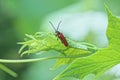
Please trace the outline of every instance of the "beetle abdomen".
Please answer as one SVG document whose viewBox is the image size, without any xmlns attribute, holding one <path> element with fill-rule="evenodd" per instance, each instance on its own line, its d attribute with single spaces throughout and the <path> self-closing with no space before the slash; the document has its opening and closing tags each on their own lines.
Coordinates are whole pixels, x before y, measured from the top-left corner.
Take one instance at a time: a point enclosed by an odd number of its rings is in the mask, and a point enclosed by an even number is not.
<svg viewBox="0 0 120 80">
<path fill-rule="evenodd" d="M 57 33 L 57 34 L 62 43 L 67 47 L 68 45 L 68 43 L 66 39 L 62 33 L 58 32 Z"/>
</svg>

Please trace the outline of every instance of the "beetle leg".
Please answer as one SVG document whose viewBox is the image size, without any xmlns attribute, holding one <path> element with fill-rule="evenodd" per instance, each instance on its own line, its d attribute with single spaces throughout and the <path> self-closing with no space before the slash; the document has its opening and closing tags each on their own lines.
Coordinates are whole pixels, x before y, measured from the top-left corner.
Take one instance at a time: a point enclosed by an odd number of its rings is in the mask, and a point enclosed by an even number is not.
<svg viewBox="0 0 120 80">
<path fill-rule="evenodd" d="M 57 38 L 58 41 L 58 37 L 57 34 L 55 35 Z"/>
<path fill-rule="evenodd" d="M 64 53 L 64 51 L 59 52 L 64 56 L 68 56 Z"/>
<path fill-rule="evenodd" d="M 58 41 L 58 36 L 57 39 Z"/>
</svg>

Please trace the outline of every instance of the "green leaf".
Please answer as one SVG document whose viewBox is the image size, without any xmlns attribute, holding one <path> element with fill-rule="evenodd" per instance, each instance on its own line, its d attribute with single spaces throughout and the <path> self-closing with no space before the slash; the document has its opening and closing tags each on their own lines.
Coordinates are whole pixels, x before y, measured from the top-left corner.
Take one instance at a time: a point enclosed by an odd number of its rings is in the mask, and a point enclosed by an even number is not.
<svg viewBox="0 0 120 80">
<path fill-rule="evenodd" d="M 68 77 L 73 77 L 81 79 L 87 75 L 91 73 L 92 73 L 98 76 L 102 73 L 111 68 L 117 64 L 120 63 L 120 35 L 119 37 L 120 31 L 120 18 L 117 17 L 113 15 L 112 14 L 107 6 L 106 5 L 106 9 L 108 16 L 108 22 L 107 35 L 109 43 L 109 46 L 106 48 L 102 49 L 98 51 L 94 54 L 87 57 L 81 58 L 79 58 L 73 61 L 67 69 L 53 79 L 56 80 L 60 80 L 61 78 Z"/>
<path fill-rule="evenodd" d="M 96 52 L 97 48 L 90 44 L 87 44 L 87 43 L 73 42 L 72 40 L 71 42 L 68 43 L 72 43 L 72 46 L 74 46 L 74 47 L 69 48 L 66 51 L 64 51 L 64 54 L 67 54 L 68 56 L 71 56 L 74 57 L 74 56 L 79 58 L 79 57 L 85 57 L 85 56 L 91 55 L 92 53 Z M 75 58 L 59 58 L 56 63 L 53 67 L 52 69 L 55 69 L 61 65 L 68 64 L 71 63 L 73 60 L 75 60 Z M 77 47 L 81 46 L 81 49 Z M 63 55 L 60 55 L 60 56 L 63 56 Z M 75 45 L 75 46 L 74 45 Z M 83 49 L 82 49 L 83 48 Z M 87 49 L 86 48 L 87 48 Z M 85 50 L 86 49 L 86 50 Z"/>
<path fill-rule="evenodd" d="M 60 80 L 80 80 L 78 78 L 70 77 L 65 77 L 63 78 L 58 79 Z"/>
<path fill-rule="evenodd" d="M 40 33 L 36 33 L 35 35 L 30 35 L 26 34 L 27 38 L 26 36 L 25 42 L 20 42 L 17 44 L 22 44 L 22 46 L 19 51 L 19 52 L 21 55 L 22 57 L 25 54 L 37 53 L 38 52 L 47 51 L 54 50 L 62 54 L 58 55 L 61 57 L 62 56 L 63 58 L 63 56 L 66 58 L 58 59 L 58 61 L 57 62 L 53 68 L 54 69 L 58 67 L 63 64 L 66 64 L 70 63 L 76 58 L 80 57 L 84 57 L 92 54 L 92 53 L 96 52 L 98 48 L 95 46 L 91 44 L 83 42 L 78 42 L 71 40 L 67 38 L 67 39 L 69 46 L 67 47 L 65 47 L 59 39 L 57 41 L 57 36 L 56 38 L 55 34 L 42 32 L 38 32 Z M 29 49 L 25 50 L 23 49 L 27 47 L 27 48 Z"/>
</svg>

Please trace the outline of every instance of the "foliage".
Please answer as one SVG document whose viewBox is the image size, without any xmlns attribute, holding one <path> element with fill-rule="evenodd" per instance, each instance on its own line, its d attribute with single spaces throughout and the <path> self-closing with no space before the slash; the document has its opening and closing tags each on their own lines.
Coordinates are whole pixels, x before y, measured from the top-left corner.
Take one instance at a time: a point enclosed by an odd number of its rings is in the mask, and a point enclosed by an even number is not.
<svg viewBox="0 0 120 80">
<path fill-rule="evenodd" d="M 93 45 L 88 43 L 74 41 L 68 38 L 66 38 L 68 42 L 69 46 L 67 47 L 64 46 L 61 42 L 55 35 L 51 33 L 40 32 L 33 34 L 35 35 L 30 35 L 26 34 L 27 37 L 26 37 L 24 42 L 20 42 L 17 44 L 22 44 L 22 46 L 19 51 L 19 53 L 22 56 L 26 54 L 30 54 L 39 52 L 43 54 L 45 54 L 44 51 L 50 52 L 48 51 L 53 50 L 54 50 L 61 54 L 58 56 L 49 57 L 36 59 L 15 60 L 8 60 L 0 59 L 0 62 L 3 63 L 19 63 L 30 62 L 41 61 L 51 59 L 58 59 L 58 60 L 53 68 L 59 67 L 60 65 L 65 64 L 70 64 L 65 70 L 54 78 L 54 80 L 74 80 L 81 79 L 87 75 L 92 73 L 93 74 L 97 75 L 97 76 L 109 69 L 120 62 L 119 57 L 120 59 L 120 49 L 119 51 L 120 45 L 120 36 L 119 38 L 120 30 L 119 32 L 120 26 L 120 18 L 117 17 L 113 15 L 110 11 L 106 5 L 106 9 L 108 16 L 108 21 L 107 36 L 109 44 L 107 48 L 100 49 Z M 0 69 L 1 69 L 15 77 L 17 76 L 17 74 L 13 72 L 4 66 L 5 65 L 0 64 Z"/>
<path fill-rule="evenodd" d="M 120 45 L 120 36 L 119 38 L 120 30 L 119 32 L 120 26 L 120 18 L 118 18 L 111 13 L 107 6 L 106 5 L 106 9 L 108 16 L 108 22 L 107 35 L 109 43 L 109 46 L 106 48 L 102 49 L 98 51 L 94 54 L 84 58 L 79 58 L 77 59 L 72 63 L 70 65 L 67 69 L 56 77 L 55 76 L 54 80 L 58 80 L 63 79 L 67 77 L 71 77 L 69 78 L 73 77 L 76 78 L 81 79 L 85 76 L 91 73 L 98 75 L 99 75 L 112 67 L 119 63 L 120 63 L 120 59 L 119 61 L 120 55 L 120 49 L 119 51 Z"/>
<path fill-rule="evenodd" d="M 64 46 L 58 38 L 57 40 L 57 36 L 56 38 L 55 34 L 42 32 L 38 32 L 40 33 L 36 33 L 35 35 L 30 35 L 26 34 L 27 38 L 26 37 L 25 42 L 20 42 L 17 44 L 21 44 L 23 45 L 20 50 L 19 53 L 21 53 L 21 57 L 22 56 L 25 54 L 37 53 L 38 52 L 43 53 L 46 51 L 54 50 L 60 53 L 61 53 L 60 56 L 61 57 L 66 57 L 61 59 L 58 59 L 58 60 L 55 66 L 53 67 L 55 68 L 63 64 L 71 63 L 74 59 L 80 57 L 84 57 L 90 55 L 95 52 L 96 52 L 98 48 L 95 46 L 91 44 L 87 43 L 73 41 L 67 38 L 67 39 L 69 46 L 67 47 Z M 22 51 L 26 46 L 28 49 L 22 52 Z M 44 52 L 42 52 L 43 50 Z"/>
</svg>

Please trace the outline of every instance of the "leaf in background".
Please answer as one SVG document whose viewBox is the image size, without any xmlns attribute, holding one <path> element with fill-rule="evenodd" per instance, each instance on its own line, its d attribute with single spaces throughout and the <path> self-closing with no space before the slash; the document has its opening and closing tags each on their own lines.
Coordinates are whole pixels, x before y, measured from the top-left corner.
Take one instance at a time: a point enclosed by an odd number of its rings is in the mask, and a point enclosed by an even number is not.
<svg viewBox="0 0 120 80">
<path fill-rule="evenodd" d="M 77 2 L 79 2 L 79 0 L 68 0 L 70 1 L 61 0 L 57 1 L 59 0 L 22 0 L 18 1 L 14 0 L 10 1 L 12 0 L 4 0 L 0 2 L 2 4 L 1 6 L 3 7 L 0 7 L 4 9 L 2 10 L 6 10 L 8 14 L 14 16 L 13 20 L 14 19 L 16 19 L 12 22 L 14 23 L 14 27 L 18 35 L 16 36 L 19 36 L 23 38 L 23 36 L 26 32 L 30 34 L 36 32 L 37 30 L 38 32 L 40 28 L 40 24 L 41 25 L 44 18 L 45 17 L 49 14 L 55 11 L 57 11 L 68 6 L 73 4 Z"/>
<path fill-rule="evenodd" d="M 59 80 L 66 77 L 73 77 L 81 79 L 87 75 L 91 73 L 96 74 L 97 76 L 104 72 L 105 71 L 109 69 L 119 63 L 120 63 L 120 36 L 119 38 L 120 30 L 120 18 L 117 17 L 113 15 L 112 14 L 107 6 L 106 5 L 106 9 L 108 16 L 108 22 L 107 35 L 109 43 L 109 44 L 108 48 L 105 48 L 98 51 L 94 54 L 84 58 L 79 58 L 77 59 L 72 63 L 70 65 L 66 70 L 54 78 L 54 80 Z"/>
</svg>

